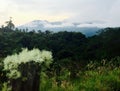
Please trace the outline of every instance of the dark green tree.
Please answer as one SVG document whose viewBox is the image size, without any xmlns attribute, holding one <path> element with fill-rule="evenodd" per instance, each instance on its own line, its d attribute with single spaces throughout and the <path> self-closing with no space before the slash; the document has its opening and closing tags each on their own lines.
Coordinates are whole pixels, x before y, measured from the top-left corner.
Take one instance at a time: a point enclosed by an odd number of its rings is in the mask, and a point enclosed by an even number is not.
<svg viewBox="0 0 120 91">
<path fill-rule="evenodd" d="M 12 17 L 10 17 L 9 21 L 4 22 L 7 24 L 6 27 L 7 29 L 12 30 L 16 27 L 15 26 L 12 21 Z"/>
</svg>

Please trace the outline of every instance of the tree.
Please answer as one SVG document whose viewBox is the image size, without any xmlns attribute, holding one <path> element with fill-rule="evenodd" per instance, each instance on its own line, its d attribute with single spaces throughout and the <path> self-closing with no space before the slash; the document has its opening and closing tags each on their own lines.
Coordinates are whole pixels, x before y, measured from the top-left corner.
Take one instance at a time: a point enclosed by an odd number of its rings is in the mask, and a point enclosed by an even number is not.
<svg viewBox="0 0 120 91">
<path fill-rule="evenodd" d="M 12 17 L 10 17 L 10 20 L 5 22 L 7 24 L 6 27 L 8 29 L 12 30 L 16 27 L 15 26 L 12 21 Z"/>
<path fill-rule="evenodd" d="M 4 60 L 4 69 L 7 73 L 6 75 L 8 78 L 10 83 L 9 85 L 11 86 L 11 90 L 14 91 L 37 91 L 39 90 L 40 82 L 40 74 L 42 67 L 44 70 L 44 66 L 46 68 L 48 68 L 50 64 L 51 64 L 53 59 L 52 58 L 52 53 L 48 51 L 43 50 L 43 51 L 38 50 L 40 49 L 27 50 L 29 49 L 23 49 L 23 51 L 18 54 L 14 54 L 10 56 L 7 56 Z"/>
</svg>

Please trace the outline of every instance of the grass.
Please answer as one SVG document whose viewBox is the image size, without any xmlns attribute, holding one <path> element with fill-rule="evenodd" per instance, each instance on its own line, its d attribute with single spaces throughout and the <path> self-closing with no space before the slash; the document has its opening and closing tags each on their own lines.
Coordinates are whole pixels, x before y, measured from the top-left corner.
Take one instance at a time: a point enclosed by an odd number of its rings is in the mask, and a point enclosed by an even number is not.
<svg viewBox="0 0 120 91">
<path fill-rule="evenodd" d="M 45 74 L 47 73 L 42 72 L 41 75 L 40 86 L 39 91 L 120 91 L 120 67 L 119 63 L 113 64 L 115 63 L 111 62 L 102 62 L 100 63 L 92 62 L 87 66 L 86 70 L 82 71 L 79 71 L 78 73 L 78 77 L 73 79 L 70 79 L 70 72 L 66 69 L 62 70 L 62 71 L 59 76 L 55 76 L 57 75 L 55 74 L 51 77 L 47 77 L 49 76 Z M 4 82 L 3 87 L 1 91 L 8 91 L 7 88 L 7 83 L 5 83 Z M 60 84 L 58 86 L 58 82 L 60 81 Z M 56 81 L 56 79 L 59 80 L 59 81 Z M 119 59 L 118 63 L 120 61 Z M 117 64 L 117 66 L 115 65 Z"/>
<path fill-rule="evenodd" d="M 99 64 L 94 64 L 93 66 L 93 62 L 91 68 L 89 68 L 83 72 L 78 72 L 80 73 L 78 78 L 77 78 L 73 80 L 68 79 L 67 75 L 66 78 L 62 79 L 61 81 L 61 85 L 59 86 L 57 86 L 56 77 L 51 78 L 47 78 L 47 75 L 45 79 L 44 76 L 43 77 L 44 79 L 41 80 L 40 91 L 120 91 L 120 68 L 118 65 L 117 67 L 115 66 L 113 67 L 109 65 L 112 65 L 112 62 L 111 64 L 109 63 L 104 63 L 104 64 L 102 63 L 101 65 L 97 66 Z M 63 77 L 63 75 L 60 76 Z M 45 82 L 42 82 L 43 81 Z"/>
</svg>

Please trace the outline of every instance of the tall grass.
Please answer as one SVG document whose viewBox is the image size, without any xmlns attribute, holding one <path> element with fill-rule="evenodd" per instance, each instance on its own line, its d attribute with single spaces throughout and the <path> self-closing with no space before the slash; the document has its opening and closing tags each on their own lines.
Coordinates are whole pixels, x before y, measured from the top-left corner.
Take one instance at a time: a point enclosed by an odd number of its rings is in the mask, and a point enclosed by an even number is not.
<svg viewBox="0 0 120 91">
<path fill-rule="evenodd" d="M 116 59 L 116 61 L 113 58 L 111 61 L 107 62 L 106 61 L 106 60 L 101 61 L 100 63 L 96 62 L 90 62 L 87 67 L 85 71 L 79 72 L 79 74 L 78 78 L 74 79 L 75 80 L 70 80 L 69 77 L 69 75 L 67 76 L 61 74 L 61 75 L 59 76 L 63 78 L 60 78 L 61 82 L 61 85 L 59 86 L 58 87 L 56 79 L 57 77 L 55 76 L 51 78 L 48 78 L 46 74 L 42 75 L 41 83 L 40 87 L 40 91 L 120 91 L 120 66 L 118 62 L 120 61 L 120 60 Z M 66 73 L 67 75 L 67 70 Z M 113 61 L 114 60 L 114 63 Z"/>
<path fill-rule="evenodd" d="M 112 61 L 103 60 L 100 62 L 94 61 L 94 62 L 92 61 L 87 65 L 85 70 L 83 71 L 80 70 L 78 73 L 78 74 L 77 78 L 71 79 L 70 78 L 70 71 L 67 69 L 62 68 L 62 70 L 59 76 L 57 76 L 53 71 L 53 76 L 50 77 L 46 72 L 41 72 L 40 86 L 39 91 L 120 91 L 120 57 L 118 57 L 111 60 Z M 5 82 L 3 85 L 2 91 L 8 91 L 7 89 L 7 85 Z M 58 82 L 60 81 L 60 83 L 58 86 Z"/>
</svg>

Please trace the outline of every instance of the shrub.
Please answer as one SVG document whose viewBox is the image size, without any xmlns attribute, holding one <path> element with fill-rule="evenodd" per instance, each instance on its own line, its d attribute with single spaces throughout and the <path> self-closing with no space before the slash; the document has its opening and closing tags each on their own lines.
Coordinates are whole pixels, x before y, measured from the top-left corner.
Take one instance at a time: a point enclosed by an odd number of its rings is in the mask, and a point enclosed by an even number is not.
<svg viewBox="0 0 120 91">
<path fill-rule="evenodd" d="M 7 56 L 4 60 L 4 70 L 9 72 L 7 74 L 7 75 L 9 78 L 16 79 L 20 77 L 21 75 L 20 71 L 18 70 L 18 66 L 23 63 L 25 64 L 25 63 L 33 61 L 34 62 L 39 63 L 37 64 L 42 64 L 44 62 L 46 66 L 50 66 L 49 65 L 52 61 L 52 53 L 48 51 L 42 50 L 44 51 L 39 51 L 38 49 L 34 49 L 29 51 L 28 49 L 23 49 L 23 51 L 21 53 L 12 55 L 13 56 Z"/>
<path fill-rule="evenodd" d="M 7 56 L 4 60 L 4 70 L 7 71 L 6 77 L 7 76 L 10 80 L 9 86 L 10 84 L 12 88 L 12 91 L 21 91 L 22 88 L 22 91 L 38 91 L 39 88 L 40 78 L 41 67 L 47 66 L 48 67 L 52 61 L 52 53 L 48 51 L 42 50 L 44 51 L 39 51 L 38 49 L 34 49 L 29 51 L 28 49 L 23 49 L 23 51 L 21 53 L 12 55 L 13 56 Z"/>
</svg>

